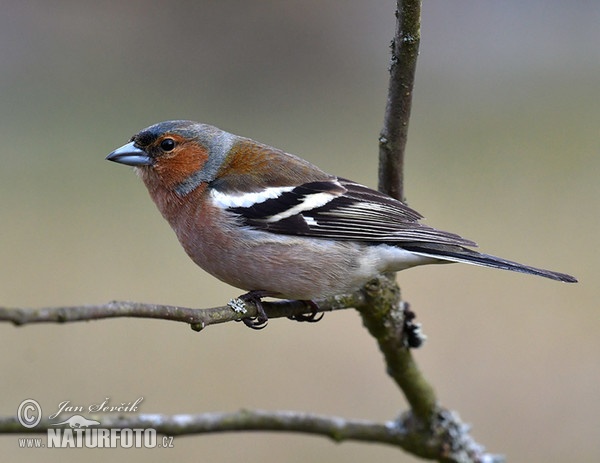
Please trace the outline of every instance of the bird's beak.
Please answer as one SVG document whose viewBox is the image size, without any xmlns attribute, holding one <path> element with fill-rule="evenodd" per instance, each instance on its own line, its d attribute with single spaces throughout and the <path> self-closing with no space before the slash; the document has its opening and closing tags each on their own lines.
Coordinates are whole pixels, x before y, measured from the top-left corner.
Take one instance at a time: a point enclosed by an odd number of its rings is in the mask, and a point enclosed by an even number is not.
<svg viewBox="0 0 600 463">
<path fill-rule="evenodd" d="M 106 157 L 107 160 L 135 167 L 153 165 L 153 159 L 144 151 L 134 146 L 134 142 L 130 142 L 115 150 Z"/>
</svg>

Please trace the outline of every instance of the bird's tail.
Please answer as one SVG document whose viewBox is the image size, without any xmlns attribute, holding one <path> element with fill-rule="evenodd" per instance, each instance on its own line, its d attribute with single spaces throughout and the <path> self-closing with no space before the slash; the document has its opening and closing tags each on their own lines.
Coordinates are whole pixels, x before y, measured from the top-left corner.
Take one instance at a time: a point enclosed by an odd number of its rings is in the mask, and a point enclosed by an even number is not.
<svg viewBox="0 0 600 463">
<path fill-rule="evenodd" d="M 577 282 L 576 278 L 570 275 L 529 266 L 494 256 L 481 253 L 461 246 L 453 245 L 447 245 L 432 243 L 410 243 L 401 247 L 416 254 L 451 262 L 459 262 L 512 271 L 535 275 L 555 280 L 572 283 Z"/>
</svg>

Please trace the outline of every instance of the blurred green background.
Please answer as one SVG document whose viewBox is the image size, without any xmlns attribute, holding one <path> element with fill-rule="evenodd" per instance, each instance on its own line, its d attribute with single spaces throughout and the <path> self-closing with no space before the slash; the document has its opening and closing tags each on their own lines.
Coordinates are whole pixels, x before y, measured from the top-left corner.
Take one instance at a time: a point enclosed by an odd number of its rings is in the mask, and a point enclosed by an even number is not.
<svg viewBox="0 0 600 463">
<path fill-rule="evenodd" d="M 241 292 L 210 277 L 190 262 L 131 170 L 105 161 L 104 157 L 141 128 L 164 119 L 185 118 L 203 121 L 305 157 L 327 170 L 376 187 L 377 140 L 382 121 L 387 89 L 388 46 L 394 30 L 394 1 L 212 2 L 6 1 L 0 4 L 0 218 L 0 305 L 34 307 L 96 303 L 119 299 L 202 307 L 220 305 Z M 422 40 L 407 155 L 406 192 L 410 204 L 429 218 L 427 223 L 478 241 L 485 252 L 576 275 L 581 283 L 569 285 L 528 276 L 461 265 L 420 268 L 401 273 L 398 278 L 429 339 L 416 357 L 444 403 L 474 425 L 473 436 L 490 450 L 524 462 L 587 462 L 600 460 L 599 342 L 600 323 L 598 270 L 600 139 L 600 2 L 582 1 L 424 2 Z M 37 398 L 47 415 L 65 400 L 86 406 L 109 398 L 117 404 L 144 396 L 143 413 L 194 413 L 254 408 L 299 410 L 387 421 L 405 407 L 405 402 L 386 375 L 380 353 L 353 310 L 328 315 L 317 326 L 275 319 L 260 333 L 234 323 L 195 333 L 182 323 L 124 319 L 58 326 L 0 326 L 1 415 L 14 415 L 22 399 Z M 176 438 L 174 450 L 19 450 L 16 436 L 0 436 L 0 450 L 7 461 L 114 461 L 307 462 L 417 461 L 392 447 L 350 443 L 336 445 L 322 438 L 258 433 Z"/>
</svg>

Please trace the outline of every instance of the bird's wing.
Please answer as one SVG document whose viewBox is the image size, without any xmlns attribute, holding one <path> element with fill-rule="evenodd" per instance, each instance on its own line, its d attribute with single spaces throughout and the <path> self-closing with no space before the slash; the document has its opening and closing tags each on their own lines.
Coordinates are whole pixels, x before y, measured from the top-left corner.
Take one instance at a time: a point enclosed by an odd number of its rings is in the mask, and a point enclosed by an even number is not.
<svg viewBox="0 0 600 463">
<path fill-rule="evenodd" d="M 421 215 L 401 202 L 386 195 L 354 182 L 339 178 L 306 183 L 296 186 L 273 187 L 257 192 L 241 194 L 226 193 L 214 188 L 212 192 L 212 199 L 216 205 L 238 216 L 242 224 L 253 228 L 280 234 L 307 236 L 327 239 L 396 244 L 411 243 L 432 243 L 465 246 L 477 246 L 474 242 L 465 239 L 455 234 L 438 230 L 419 223 Z"/>
</svg>

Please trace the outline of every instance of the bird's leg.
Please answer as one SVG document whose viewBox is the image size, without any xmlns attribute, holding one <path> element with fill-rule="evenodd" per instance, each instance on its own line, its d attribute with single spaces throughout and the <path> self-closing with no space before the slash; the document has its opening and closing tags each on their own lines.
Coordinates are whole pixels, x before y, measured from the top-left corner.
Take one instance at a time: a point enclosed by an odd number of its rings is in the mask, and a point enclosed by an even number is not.
<svg viewBox="0 0 600 463">
<path fill-rule="evenodd" d="M 240 296 L 239 299 L 245 302 L 250 302 L 254 304 L 257 310 L 257 316 L 244 318 L 237 321 L 243 321 L 245 325 L 253 329 L 258 330 L 265 328 L 268 322 L 268 317 L 265 313 L 261 298 L 277 295 L 269 291 L 263 290 L 254 290 Z"/>
<path fill-rule="evenodd" d="M 314 301 L 310 300 L 304 300 L 303 302 L 307 304 L 311 310 L 309 315 L 304 314 L 292 315 L 287 318 L 300 322 L 304 322 L 315 323 L 320 321 L 323 317 L 325 313 L 318 313 L 319 307 Z"/>
</svg>

